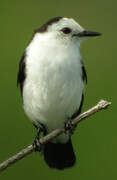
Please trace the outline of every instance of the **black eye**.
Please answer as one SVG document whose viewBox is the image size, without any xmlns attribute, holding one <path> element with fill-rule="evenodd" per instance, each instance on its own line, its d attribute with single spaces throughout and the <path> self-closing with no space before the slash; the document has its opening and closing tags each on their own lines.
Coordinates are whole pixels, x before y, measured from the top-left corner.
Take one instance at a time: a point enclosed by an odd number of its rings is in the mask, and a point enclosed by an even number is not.
<svg viewBox="0 0 117 180">
<path fill-rule="evenodd" d="M 71 31 L 71 29 L 66 27 L 61 30 L 61 31 L 66 34 L 69 34 Z"/>
</svg>

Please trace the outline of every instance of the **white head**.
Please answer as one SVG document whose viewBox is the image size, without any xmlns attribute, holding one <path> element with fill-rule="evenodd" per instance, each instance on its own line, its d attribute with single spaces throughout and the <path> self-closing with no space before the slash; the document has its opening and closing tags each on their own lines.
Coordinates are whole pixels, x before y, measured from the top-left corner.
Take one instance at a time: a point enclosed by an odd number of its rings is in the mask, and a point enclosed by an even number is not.
<svg viewBox="0 0 117 180">
<path fill-rule="evenodd" d="M 85 37 L 93 36 L 97 36 L 101 35 L 100 33 L 96 32 L 88 31 L 86 30 L 81 26 L 74 20 L 71 18 L 61 17 L 57 17 L 55 18 L 54 18 L 50 20 L 46 23 L 40 28 L 35 31 L 35 33 L 47 33 L 52 35 L 52 37 L 59 39 L 64 42 L 69 41 L 74 42 L 80 44 L 80 42 L 83 42 L 81 41 L 87 38 Z"/>
</svg>

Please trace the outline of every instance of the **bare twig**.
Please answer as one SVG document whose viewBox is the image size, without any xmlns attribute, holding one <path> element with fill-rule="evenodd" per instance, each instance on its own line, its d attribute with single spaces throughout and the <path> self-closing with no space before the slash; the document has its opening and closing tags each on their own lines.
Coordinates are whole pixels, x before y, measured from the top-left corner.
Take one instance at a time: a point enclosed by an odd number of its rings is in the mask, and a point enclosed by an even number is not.
<svg viewBox="0 0 117 180">
<path fill-rule="evenodd" d="M 86 111 L 74 119 L 73 122 L 74 125 L 79 123 L 80 122 L 84 119 L 103 109 L 106 109 L 111 103 L 104 100 L 101 100 L 97 103 L 99 104 L 97 104 L 90 109 Z M 31 145 L 29 145 L 29 146 L 22 150 L 18 153 L 7 160 L 0 164 L 0 171 L 4 170 L 5 169 L 19 160 L 23 158 L 27 155 L 33 152 L 34 151 L 34 147 Z M 49 134 L 40 139 L 40 143 L 43 144 L 47 143 L 50 140 L 63 133 L 64 131 L 65 133 L 65 129 L 57 129 L 55 130 Z"/>
</svg>

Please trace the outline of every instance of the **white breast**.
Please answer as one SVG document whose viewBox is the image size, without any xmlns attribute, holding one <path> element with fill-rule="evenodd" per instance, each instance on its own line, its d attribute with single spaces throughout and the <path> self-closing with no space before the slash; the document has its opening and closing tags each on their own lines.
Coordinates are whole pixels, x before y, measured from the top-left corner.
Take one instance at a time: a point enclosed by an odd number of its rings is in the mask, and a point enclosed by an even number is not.
<svg viewBox="0 0 117 180">
<path fill-rule="evenodd" d="M 26 79 L 24 83 L 23 94 L 24 109 L 26 113 L 32 121 L 36 122 L 40 122 L 46 125 L 48 131 L 52 131 L 52 130 L 63 126 L 64 121 L 69 117 L 79 108 L 83 91 L 84 85 L 82 80 L 81 63 L 80 59 L 81 59 L 78 49 L 69 45 L 65 46 L 65 45 L 60 44 L 54 40 L 50 40 L 47 45 L 47 41 L 42 40 L 38 33 L 32 42 L 27 49 L 26 66 Z"/>
</svg>

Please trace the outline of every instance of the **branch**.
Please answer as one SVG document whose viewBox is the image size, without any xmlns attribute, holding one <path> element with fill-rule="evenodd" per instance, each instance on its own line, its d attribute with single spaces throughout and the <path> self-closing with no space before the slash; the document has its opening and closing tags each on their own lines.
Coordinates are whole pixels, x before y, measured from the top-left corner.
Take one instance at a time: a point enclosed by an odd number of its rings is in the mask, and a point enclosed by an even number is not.
<svg viewBox="0 0 117 180">
<path fill-rule="evenodd" d="M 73 120 L 72 124 L 75 125 L 77 124 L 86 118 L 90 116 L 103 109 L 106 109 L 111 103 L 104 100 L 100 100 L 97 104 L 90 109 L 81 114 Z M 19 160 L 23 158 L 29 154 L 31 154 L 34 150 L 34 149 L 33 145 L 29 145 L 29 146 L 22 150 L 18 153 L 15 155 L 11 157 L 7 160 L 1 163 L 0 166 L 0 171 L 4 170 L 5 169 Z M 49 141 L 59 135 L 65 132 L 65 131 L 64 127 L 63 129 L 57 129 L 52 132 L 49 134 L 40 139 L 40 143 L 43 144 L 47 143 Z"/>
</svg>

